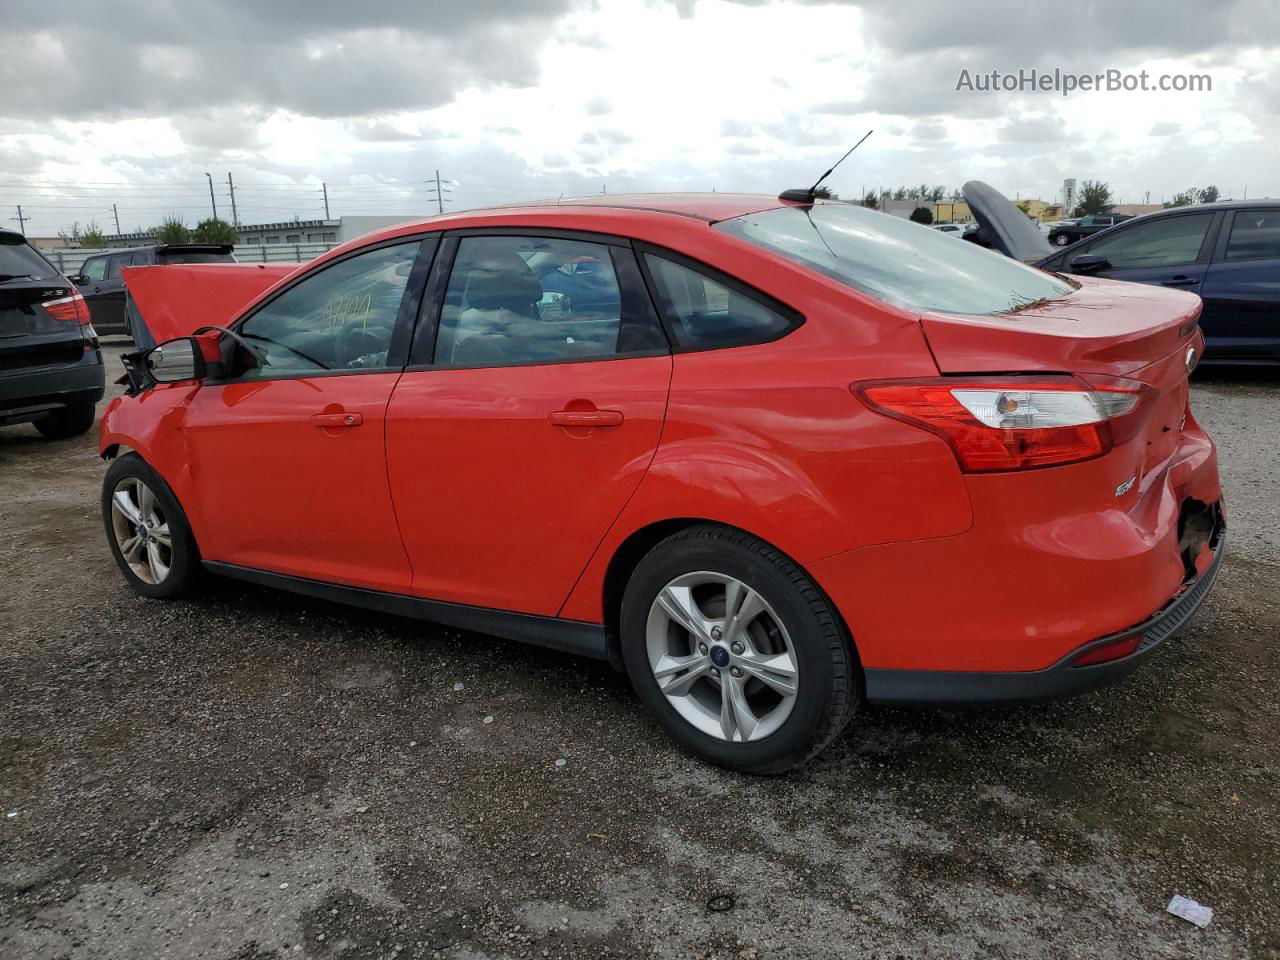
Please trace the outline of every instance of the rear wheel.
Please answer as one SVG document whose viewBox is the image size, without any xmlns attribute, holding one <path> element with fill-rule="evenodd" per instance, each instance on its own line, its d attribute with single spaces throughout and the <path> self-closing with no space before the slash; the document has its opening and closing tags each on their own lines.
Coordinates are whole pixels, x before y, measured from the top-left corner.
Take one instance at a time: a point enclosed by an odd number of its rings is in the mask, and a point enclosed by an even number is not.
<svg viewBox="0 0 1280 960">
<path fill-rule="evenodd" d="M 159 599 L 174 598 L 190 591 L 202 570 L 197 547 L 184 513 L 165 482 L 137 454 L 128 454 L 113 463 L 105 475 L 102 496 L 102 511 L 109 544 L 118 565 L 132 588 L 141 595 Z"/>
<path fill-rule="evenodd" d="M 802 570 L 778 551 L 748 534 L 720 527 L 698 525 L 667 538 L 643 558 L 628 583 L 622 604 L 621 625 L 624 662 L 636 692 L 674 739 L 690 751 L 718 765 L 750 773 L 781 773 L 806 761 L 828 743 L 848 723 L 857 703 L 856 663 L 850 643 L 826 598 Z"/>
<path fill-rule="evenodd" d="M 92 403 L 76 403 L 57 410 L 34 423 L 37 430 L 47 439 L 64 439 L 85 434 L 95 423 L 96 405 Z"/>
</svg>

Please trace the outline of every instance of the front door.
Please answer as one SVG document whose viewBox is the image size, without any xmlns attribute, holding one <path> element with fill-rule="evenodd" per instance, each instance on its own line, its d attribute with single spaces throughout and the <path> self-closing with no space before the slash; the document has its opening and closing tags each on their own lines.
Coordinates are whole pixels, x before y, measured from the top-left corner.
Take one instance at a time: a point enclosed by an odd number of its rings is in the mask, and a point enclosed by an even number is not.
<svg viewBox="0 0 1280 960">
<path fill-rule="evenodd" d="M 234 329 L 263 353 L 264 362 L 222 382 L 205 383 L 190 402 L 185 421 L 195 498 L 201 509 L 201 548 L 205 560 L 373 589 L 408 593 L 411 573 L 400 538 L 387 484 L 384 435 L 386 406 L 403 365 L 417 301 L 409 277 L 419 286 L 435 241 L 412 240 L 366 250 L 320 268 L 247 316 Z"/>
<path fill-rule="evenodd" d="M 1109 266 L 1096 272 L 1096 275 L 1120 280 L 1172 287 L 1199 294 L 1206 272 L 1209 256 L 1207 236 L 1216 214 L 1209 212 L 1157 217 L 1145 222 L 1140 221 L 1093 241 L 1088 247 L 1087 254 L 1106 256 Z M 1069 262 L 1066 269 L 1072 270 Z"/>
<path fill-rule="evenodd" d="M 413 592 L 430 599 L 543 615 L 556 614 L 598 544 L 639 484 L 658 446 L 672 370 L 670 352 L 628 245 L 547 236 L 475 235 L 445 240 L 434 288 L 444 289 L 446 263 L 456 249 L 433 339 L 422 335 L 412 362 L 394 391 L 387 417 L 388 469 L 395 508 L 414 573 Z"/>
</svg>

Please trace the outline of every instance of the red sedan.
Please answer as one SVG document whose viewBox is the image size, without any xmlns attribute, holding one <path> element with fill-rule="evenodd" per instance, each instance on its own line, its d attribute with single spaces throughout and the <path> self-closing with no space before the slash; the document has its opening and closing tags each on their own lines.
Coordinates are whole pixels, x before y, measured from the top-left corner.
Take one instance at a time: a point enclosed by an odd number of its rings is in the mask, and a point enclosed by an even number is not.
<svg viewBox="0 0 1280 960">
<path fill-rule="evenodd" d="M 750 772 L 782 772 L 816 753 L 844 727 L 860 702 L 1020 700 L 1079 693 L 1126 674 L 1188 620 L 1208 592 L 1224 553 L 1224 521 L 1214 445 L 1188 409 L 1188 375 L 1202 346 L 1195 295 L 1147 286 L 1050 275 L 912 223 L 847 204 L 719 194 L 617 198 L 469 212 L 398 226 L 350 243 L 276 281 L 244 308 L 209 317 L 220 275 L 210 267 L 183 288 L 192 313 L 216 325 L 131 356 L 128 391 L 102 417 L 103 513 L 111 548 L 132 588 L 149 597 L 179 597 L 205 571 L 606 659 L 627 672 L 640 698 L 680 744 L 715 763 Z M 148 315 L 142 271 L 133 300 Z"/>
</svg>

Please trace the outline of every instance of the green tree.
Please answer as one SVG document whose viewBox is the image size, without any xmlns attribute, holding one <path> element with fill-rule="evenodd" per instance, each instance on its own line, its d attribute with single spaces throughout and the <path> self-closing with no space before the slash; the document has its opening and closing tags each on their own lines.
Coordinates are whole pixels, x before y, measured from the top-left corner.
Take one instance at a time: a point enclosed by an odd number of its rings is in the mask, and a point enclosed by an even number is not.
<svg viewBox="0 0 1280 960">
<path fill-rule="evenodd" d="M 919 206 L 912 211 L 909 218 L 911 221 L 925 225 L 929 225 L 933 223 L 933 214 L 929 207 Z"/>
<path fill-rule="evenodd" d="M 1100 181 L 1085 180 L 1082 185 L 1079 200 L 1073 215 L 1078 217 L 1082 216 L 1108 213 L 1113 205 L 1108 184 Z"/>
<path fill-rule="evenodd" d="M 80 233 L 79 239 L 82 247 L 89 248 L 104 248 L 107 246 L 105 237 L 96 221 L 91 221 Z"/>
<path fill-rule="evenodd" d="M 165 217 L 160 227 L 155 230 L 156 242 L 163 244 L 178 244 L 190 242 L 191 232 L 186 226 L 182 218 L 174 214 L 170 214 Z"/>
<path fill-rule="evenodd" d="M 210 217 L 198 223 L 191 235 L 192 240 L 199 243 L 220 244 L 234 244 L 238 242 L 238 235 L 233 225 L 223 220 Z"/>
<path fill-rule="evenodd" d="M 1197 192 L 1198 202 L 1203 203 L 1212 203 L 1217 202 L 1220 197 L 1220 190 L 1214 185 L 1210 185 Z"/>
<path fill-rule="evenodd" d="M 862 202 L 864 207 L 875 210 L 879 208 L 878 192 L 873 191 L 866 194 Z"/>
<path fill-rule="evenodd" d="M 1197 191 L 1192 189 L 1176 193 L 1171 201 L 1167 201 L 1162 205 L 1166 208 L 1171 208 L 1191 205 L 1197 202 Z"/>
<path fill-rule="evenodd" d="M 813 192 L 814 197 L 819 199 L 838 200 L 838 195 L 826 186 L 818 186 Z"/>
</svg>

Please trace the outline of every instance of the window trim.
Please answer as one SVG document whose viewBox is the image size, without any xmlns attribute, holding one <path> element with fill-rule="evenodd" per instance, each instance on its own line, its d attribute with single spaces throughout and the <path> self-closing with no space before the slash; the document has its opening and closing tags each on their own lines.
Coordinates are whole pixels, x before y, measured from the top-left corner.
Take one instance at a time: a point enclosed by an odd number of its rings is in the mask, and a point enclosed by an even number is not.
<svg viewBox="0 0 1280 960">
<path fill-rule="evenodd" d="M 641 272 L 666 333 L 673 354 L 703 352 L 759 345 L 778 341 L 790 335 L 805 324 L 807 319 L 804 314 L 789 305 L 733 276 L 694 258 L 665 247 L 636 240 L 633 245 Z M 701 275 L 741 295 L 778 314 L 788 321 L 788 326 L 778 333 L 742 340 L 727 344 L 701 345 L 685 345 L 681 343 L 676 327 L 676 318 L 668 311 L 668 302 L 662 292 L 660 284 L 649 269 L 646 259 L 647 253 L 667 260 Z"/>
<path fill-rule="evenodd" d="M 300 284 L 323 273 L 330 268 L 362 255 L 386 248 L 413 243 L 421 244 L 411 269 L 397 313 L 388 352 L 388 364 L 384 367 L 282 373 L 276 376 L 206 378 L 205 385 L 219 385 L 347 376 L 359 376 L 399 372 L 405 368 L 412 336 L 423 294 L 423 282 L 440 247 L 440 231 L 431 231 L 395 237 L 366 245 L 329 260 L 288 281 L 286 285 L 275 291 L 267 299 L 254 303 L 246 312 L 227 324 L 227 328 L 238 333 L 243 324 Z M 223 367 L 227 365 L 236 342 L 231 338 L 225 338 Z"/>
<path fill-rule="evenodd" d="M 468 370 L 610 362 L 634 358 L 670 355 L 674 350 L 666 324 L 644 278 L 643 267 L 630 239 L 607 233 L 539 227 L 502 226 L 452 229 L 445 232 L 440 251 L 427 283 L 428 295 L 424 299 L 405 373 L 434 370 Z M 473 364 L 439 364 L 435 360 L 441 316 L 453 267 L 463 238 L 484 236 L 558 239 L 590 243 L 609 247 L 611 258 L 620 253 L 632 257 L 643 285 L 642 289 L 630 290 L 632 282 L 614 261 L 614 269 L 621 293 L 647 299 L 666 342 L 662 348 L 597 356 L 571 357 L 553 360 L 520 360 L 497 363 Z"/>
</svg>

